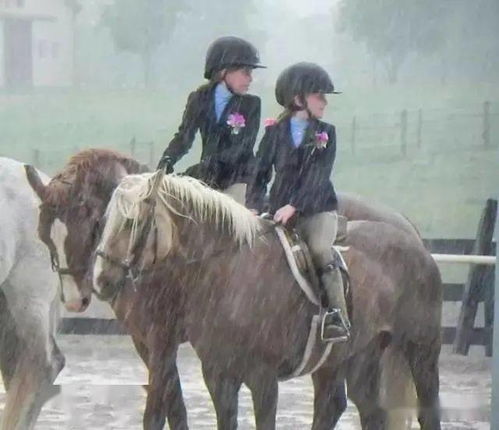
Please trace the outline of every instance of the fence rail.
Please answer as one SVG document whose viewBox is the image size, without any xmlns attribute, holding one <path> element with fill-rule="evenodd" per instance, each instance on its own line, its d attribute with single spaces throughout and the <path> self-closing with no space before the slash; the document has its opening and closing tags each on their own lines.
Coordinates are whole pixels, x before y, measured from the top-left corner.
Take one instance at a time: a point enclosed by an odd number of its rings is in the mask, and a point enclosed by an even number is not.
<svg viewBox="0 0 499 430">
<path fill-rule="evenodd" d="M 499 104 L 486 101 L 480 105 L 460 107 L 452 109 L 403 109 L 397 112 L 357 114 L 350 118 L 339 115 L 333 121 L 338 131 L 338 152 L 345 158 L 352 157 L 359 160 L 366 160 L 371 163 L 388 163 L 398 161 L 421 153 L 425 155 L 441 154 L 451 151 L 489 150 L 499 148 Z M 9 153 L 0 154 L 30 162 L 50 174 L 55 172 L 72 154 L 85 147 L 95 146 L 95 139 L 85 145 L 77 134 L 80 128 L 66 125 L 67 142 L 78 142 L 78 146 L 74 145 L 56 149 L 32 148 L 9 148 Z M 156 165 L 164 144 L 160 145 L 152 141 L 144 141 L 132 136 L 131 141 L 112 144 L 113 148 L 129 154 L 151 167 Z M 161 133 L 166 135 L 170 131 L 161 129 Z"/>
<path fill-rule="evenodd" d="M 397 154 L 404 158 L 409 154 L 423 149 L 436 153 L 452 149 L 490 149 L 499 147 L 499 130 L 497 124 L 499 117 L 499 112 L 492 111 L 492 102 L 486 101 L 473 112 L 469 109 L 452 111 L 436 109 L 419 109 L 413 110 L 403 109 L 396 113 L 361 115 L 355 115 L 351 120 L 337 119 L 336 124 L 340 138 L 339 151 L 354 156 L 358 156 L 371 149 L 389 148 L 392 155 Z"/>
</svg>

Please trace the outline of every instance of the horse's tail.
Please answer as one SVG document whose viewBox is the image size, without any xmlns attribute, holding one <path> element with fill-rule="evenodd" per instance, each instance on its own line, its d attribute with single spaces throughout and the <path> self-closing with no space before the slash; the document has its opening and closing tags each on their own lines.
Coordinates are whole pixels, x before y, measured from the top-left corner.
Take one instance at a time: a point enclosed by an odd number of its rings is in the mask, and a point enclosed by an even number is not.
<svg viewBox="0 0 499 430">
<path fill-rule="evenodd" d="M 410 429 L 412 420 L 414 418 L 417 405 L 417 401 L 415 389 L 410 369 L 402 351 L 397 346 L 392 344 L 387 347 L 382 357 L 381 364 L 381 395 L 380 402 L 382 406 L 387 412 L 387 428 L 390 430 L 401 430 Z"/>
</svg>

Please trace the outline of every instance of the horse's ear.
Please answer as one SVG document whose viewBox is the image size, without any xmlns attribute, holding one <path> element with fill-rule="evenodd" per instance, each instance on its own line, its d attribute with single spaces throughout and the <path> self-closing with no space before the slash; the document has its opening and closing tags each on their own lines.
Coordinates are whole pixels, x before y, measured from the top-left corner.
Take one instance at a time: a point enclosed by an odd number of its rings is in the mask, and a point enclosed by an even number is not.
<svg viewBox="0 0 499 430">
<path fill-rule="evenodd" d="M 146 173 L 151 172 L 151 170 L 149 166 L 144 164 L 140 164 L 139 167 L 139 172 L 137 173 Z"/>
<path fill-rule="evenodd" d="M 130 158 L 127 162 L 126 167 L 128 174 L 136 173 L 139 174 L 151 172 L 151 171 L 150 167 L 135 160 L 131 159 Z"/>
<path fill-rule="evenodd" d="M 32 188 L 41 200 L 42 202 L 45 200 L 47 187 L 43 183 L 38 173 L 34 167 L 30 165 L 24 165 L 25 170 L 28 182 Z"/>
</svg>

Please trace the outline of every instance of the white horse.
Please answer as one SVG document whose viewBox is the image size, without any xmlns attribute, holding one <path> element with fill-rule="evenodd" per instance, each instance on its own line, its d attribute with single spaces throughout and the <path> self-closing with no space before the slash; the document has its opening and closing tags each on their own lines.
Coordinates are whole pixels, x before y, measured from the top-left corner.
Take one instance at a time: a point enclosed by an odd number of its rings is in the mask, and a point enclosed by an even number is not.
<svg viewBox="0 0 499 430">
<path fill-rule="evenodd" d="M 43 405 L 47 400 L 58 392 L 58 388 L 52 384 L 64 365 L 64 358 L 55 341 L 54 337 L 59 317 L 59 287 L 60 281 L 51 268 L 49 253 L 46 246 L 39 240 L 37 230 L 40 201 L 28 183 L 23 163 L 0 157 L 0 369 L 7 394 L 5 407 L 1 419 L 0 430 L 25 430 L 33 428 Z M 65 226 L 59 222 L 52 227 L 51 236 L 61 256 L 60 265 L 65 264 L 64 253 L 60 253 L 65 233 Z M 72 284 L 64 281 L 64 296 L 69 302 L 73 294 Z M 49 178 L 45 174 L 39 173 L 44 182 L 48 182 Z"/>
</svg>

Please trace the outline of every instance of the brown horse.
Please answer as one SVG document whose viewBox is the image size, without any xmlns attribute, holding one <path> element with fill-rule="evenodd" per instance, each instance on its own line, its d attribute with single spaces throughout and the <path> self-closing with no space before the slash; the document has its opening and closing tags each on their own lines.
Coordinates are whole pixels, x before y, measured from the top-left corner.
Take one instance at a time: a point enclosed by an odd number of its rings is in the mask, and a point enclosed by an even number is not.
<svg viewBox="0 0 499 430">
<path fill-rule="evenodd" d="M 74 311 L 83 311 L 89 305 L 93 288 L 91 273 L 93 266 L 95 249 L 100 237 L 105 210 L 114 189 L 125 175 L 140 172 L 147 169 L 131 158 L 113 151 L 100 149 L 89 149 L 81 152 L 72 157 L 64 168 L 46 186 L 33 167 L 25 166 L 29 183 L 41 200 L 38 230 L 40 238 L 49 248 L 53 261 L 67 261 L 68 267 L 56 267 L 60 274 L 62 284 L 75 282 L 81 295 L 69 305 Z M 157 296 L 158 301 L 175 299 L 164 295 L 168 293 L 157 287 L 161 279 L 167 278 L 163 271 L 159 270 L 150 275 L 151 284 L 143 283 L 141 291 L 145 294 L 135 294 L 129 282 L 117 297 L 109 298 L 117 318 L 125 324 L 139 353 L 147 367 L 151 369 L 149 359 L 159 361 L 157 342 L 161 343 L 161 336 L 168 324 L 168 317 L 162 309 L 149 299 Z M 165 409 L 168 414 L 170 427 L 177 429 L 187 429 L 187 417 L 180 387 L 178 373 L 175 366 L 174 374 L 168 374 L 169 380 L 176 380 L 172 388 L 165 386 Z M 67 232 L 63 247 L 58 248 L 51 239 L 51 230 L 56 218 L 65 224 Z M 146 413 L 145 428 L 149 427 Z M 156 354 L 148 354 L 153 350 Z"/>
<path fill-rule="evenodd" d="M 132 171 L 140 168 L 136 162 L 118 154 L 100 150 L 89 150 L 77 155 L 57 177 L 62 180 L 53 182 L 47 187 L 42 187 L 35 178 L 27 172 L 31 182 L 37 192 L 49 205 L 57 209 L 61 217 L 68 221 L 68 236 L 79 237 L 85 232 L 98 232 L 102 213 L 113 187 L 123 175 L 123 167 L 126 171 L 132 166 Z M 138 350 L 148 365 L 148 350 L 155 350 L 154 339 L 160 338 L 159 334 L 154 335 L 150 333 L 160 333 L 165 326 L 162 322 L 167 319 L 164 312 L 147 299 L 153 296 L 158 298 L 157 303 L 162 301 L 160 295 L 165 293 L 158 285 L 158 280 L 166 279 L 165 273 L 157 272 L 154 277 L 150 274 L 151 285 L 142 283 L 141 290 L 144 294 L 135 294 L 131 288 L 124 288 L 121 294 L 117 296 L 113 302 L 118 318 L 125 322 L 131 333 Z M 340 211 L 351 217 L 382 219 L 401 228 L 401 217 L 386 210 L 379 210 L 347 196 L 340 196 Z M 178 393 L 172 395 L 167 403 L 168 409 L 173 418 L 168 421 L 173 428 L 186 428 L 185 409 L 181 400 L 180 386 L 178 384 Z M 70 241 L 62 252 L 66 252 L 69 261 L 78 261 L 78 269 L 82 270 L 84 266 L 91 266 L 89 258 L 76 258 L 81 252 L 80 244 L 75 241 Z M 81 285 L 83 299 L 88 296 L 88 281 Z M 75 202 L 79 202 L 79 206 L 85 206 L 85 209 L 79 211 L 71 210 Z M 51 228 L 44 225 L 45 218 L 41 218 L 41 233 Z M 101 188 L 95 185 L 102 182 L 112 185 Z M 92 216 L 79 216 L 84 211 Z M 337 410 L 341 411 L 343 405 L 339 405 Z M 88 250 L 84 255 L 89 255 Z"/>
<path fill-rule="evenodd" d="M 137 161 L 113 151 L 100 149 L 83 150 L 71 158 L 63 170 L 51 179 L 48 185 L 44 184 L 37 171 L 32 166 L 25 166 L 28 182 L 41 200 L 38 229 L 39 236 L 49 249 L 54 268 L 59 272 L 61 283 L 76 283 L 81 296 L 73 299 L 72 303 L 65 303 L 68 310 L 82 312 L 87 308 L 91 300 L 92 286 L 88 270 L 92 265 L 93 253 L 100 235 L 100 221 L 113 191 L 122 178 L 128 174 L 147 171 Z M 51 238 L 51 231 L 56 218 L 64 223 L 68 233 L 61 243 L 60 250 Z M 59 261 L 67 261 L 67 267 L 59 267 Z"/>
<path fill-rule="evenodd" d="M 373 202 L 368 202 L 363 198 L 354 195 L 349 193 L 338 193 L 338 213 L 343 216 L 349 221 L 370 221 L 383 222 L 391 225 L 421 240 L 419 233 L 415 226 L 403 215 L 381 204 Z"/>
<path fill-rule="evenodd" d="M 230 199 L 192 179 L 170 176 L 160 180 L 158 194 L 152 191 L 158 177 L 147 174 L 126 177 L 115 192 L 108 208 L 107 219 L 94 272 L 94 285 L 102 297 L 124 294 L 149 297 L 148 310 L 161 309 L 165 325 L 161 329 L 149 331 L 147 346 L 150 378 L 144 424 L 147 429 L 163 428 L 164 416 L 181 413 L 177 372 L 175 362 L 178 344 L 188 338 L 201 359 L 204 378 L 215 405 L 219 428 L 229 429 L 237 427 L 237 392 L 243 382 L 252 390 L 257 429 L 274 429 L 278 380 L 289 375 L 298 365 L 304 351 L 311 319 L 318 311 L 300 291 L 288 269 L 286 259 L 272 228 Z M 387 223 L 363 221 L 351 224 L 348 233 L 349 250 L 346 254 L 352 280 L 353 320 L 353 337 L 347 346 L 335 346 L 329 359 L 313 376 L 315 395 L 313 429 L 331 429 L 345 406 L 337 403 L 336 393 L 346 376 L 350 396 L 358 407 L 364 429 L 384 428 L 388 425 L 387 408 L 380 400 L 381 363 L 389 351 L 395 356 L 402 357 L 413 378 L 419 401 L 419 419 L 422 429 L 439 429 L 438 386 L 438 357 L 440 349 L 441 285 L 438 269 L 414 230 L 410 233 Z M 142 277 L 134 286 L 135 292 L 126 287 L 125 279 L 131 273 Z M 387 380 L 386 391 L 393 387 L 392 380 Z M 408 374 L 401 373 L 397 378 L 407 380 Z M 155 270 L 163 270 L 160 277 Z"/>
</svg>

